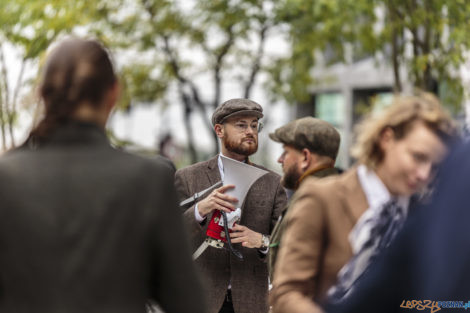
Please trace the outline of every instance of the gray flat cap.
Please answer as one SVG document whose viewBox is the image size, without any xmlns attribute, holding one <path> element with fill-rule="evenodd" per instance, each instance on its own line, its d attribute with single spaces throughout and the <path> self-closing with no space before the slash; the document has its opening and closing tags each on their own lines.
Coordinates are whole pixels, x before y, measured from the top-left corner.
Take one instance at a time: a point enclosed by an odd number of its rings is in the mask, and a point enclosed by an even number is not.
<svg viewBox="0 0 470 313">
<path fill-rule="evenodd" d="M 270 133 L 269 136 L 274 141 L 293 146 L 297 149 L 301 150 L 305 148 L 319 155 L 326 156 L 336 159 L 340 142 L 340 135 L 336 129 L 328 122 L 312 117 L 304 117 L 290 122 L 282 127 L 276 129 L 274 133 Z"/>
<path fill-rule="evenodd" d="M 262 108 L 259 104 L 251 100 L 245 99 L 233 99 L 226 101 L 217 107 L 212 116 L 212 125 L 219 124 L 223 123 L 227 118 L 238 115 L 252 115 L 261 118 L 263 117 Z"/>
</svg>

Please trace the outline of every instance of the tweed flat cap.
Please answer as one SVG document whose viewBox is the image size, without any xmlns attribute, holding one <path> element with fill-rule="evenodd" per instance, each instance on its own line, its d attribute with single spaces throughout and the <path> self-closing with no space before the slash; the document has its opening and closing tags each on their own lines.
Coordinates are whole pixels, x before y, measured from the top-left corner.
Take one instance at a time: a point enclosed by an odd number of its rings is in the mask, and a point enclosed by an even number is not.
<svg viewBox="0 0 470 313">
<path fill-rule="evenodd" d="M 290 122 L 282 127 L 276 129 L 274 133 L 270 133 L 269 136 L 274 141 L 293 146 L 297 149 L 301 150 L 306 148 L 316 154 L 330 157 L 334 159 L 336 158 L 338 152 L 340 141 L 340 135 L 336 129 L 328 122 L 312 117 L 305 117 Z"/>
<path fill-rule="evenodd" d="M 223 123 L 227 118 L 238 115 L 252 115 L 261 118 L 263 117 L 262 108 L 259 104 L 251 100 L 245 99 L 233 99 L 226 101 L 217 107 L 212 116 L 212 125 L 219 124 Z"/>
</svg>

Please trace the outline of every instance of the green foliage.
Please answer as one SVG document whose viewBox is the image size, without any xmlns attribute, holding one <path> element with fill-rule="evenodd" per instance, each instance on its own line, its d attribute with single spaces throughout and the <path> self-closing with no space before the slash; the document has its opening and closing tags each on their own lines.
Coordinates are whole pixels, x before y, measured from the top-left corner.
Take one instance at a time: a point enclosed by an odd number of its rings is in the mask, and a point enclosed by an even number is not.
<svg viewBox="0 0 470 313">
<path fill-rule="evenodd" d="M 323 53 L 327 64 L 333 64 L 339 62 L 346 62 L 347 58 L 346 44 L 354 44 L 355 53 L 359 54 L 370 53 L 376 45 L 376 39 L 372 33 L 372 26 L 376 19 L 371 2 L 364 0 L 324 0 L 310 1 L 285 0 L 277 2 L 276 21 L 288 27 L 292 50 L 291 55 L 276 61 L 270 68 L 273 79 L 269 86 L 273 93 L 285 98 L 290 103 L 301 103 L 307 101 L 310 97 L 308 89 L 315 81 L 310 72 L 317 62 L 317 52 Z"/>
<path fill-rule="evenodd" d="M 405 65 L 408 70 L 408 76 L 414 86 L 430 91 L 433 87 L 433 81 L 444 84 L 448 90 L 445 103 L 451 101 L 452 110 L 457 111 L 462 100 L 462 85 L 456 74 L 458 68 L 463 61 L 463 53 L 470 49 L 470 38 L 467 33 L 470 28 L 470 2 L 463 0 L 456 1 L 436 0 L 421 1 L 417 0 L 319 0 L 313 1 L 283 0 L 278 3 L 276 17 L 278 22 L 287 26 L 292 49 L 291 55 L 278 61 L 270 69 L 272 77 L 269 87 L 278 97 L 284 98 L 291 103 L 300 103 L 308 99 L 308 88 L 316 80 L 309 73 L 318 62 L 317 56 L 322 54 L 326 65 L 342 62 L 349 63 L 356 59 L 367 56 L 384 55 L 390 64 Z M 401 81 L 396 81 L 396 86 L 401 87 Z M 352 46 L 352 53 L 346 48 Z M 450 101 L 449 94 L 453 94 Z"/>
<path fill-rule="evenodd" d="M 114 51 L 114 55 L 128 57 L 119 59 L 122 88 L 121 108 L 128 111 L 137 103 L 174 103 L 175 94 L 185 109 L 186 119 L 193 113 L 202 114 L 206 127 L 211 128 L 207 113 L 223 99 L 222 87 L 225 82 L 238 83 L 245 92 L 241 96 L 249 95 L 259 73 L 268 73 L 269 78 L 264 84 L 273 100 L 283 100 L 293 104 L 310 101 L 309 89 L 319 78 L 312 75 L 312 69 L 321 61 L 324 66 L 339 63 L 350 63 L 365 57 L 381 55 L 394 67 L 405 65 L 412 84 L 423 89 L 432 89 L 434 79 L 438 81 L 442 101 L 454 112 L 459 112 L 463 89 L 456 71 L 464 60 L 463 55 L 470 47 L 470 1 L 464 0 L 314 0 L 213 0 L 209 1 L 163 0 L 1 0 L 0 5 L 0 48 L 4 45 L 14 46 L 25 66 L 40 63 L 48 46 L 62 36 L 76 33 L 92 35 L 99 38 Z M 18 94 L 15 84 L 7 81 L 8 64 L 0 64 L 0 130 L 4 135 L 15 121 L 17 114 L 14 94 Z M 268 59 L 264 50 L 264 42 L 271 32 L 284 35 L 292 47 L 288 56 Z M 19 79 L 17 85 L 24 86 L 23 80 Z M 173 102 L 167 99 L 171 92 Z M 396 81 L 397 89 L 402 81 Z"/>
<path fill-rule="evenodd" d="M 1 128 L 3 149 L 6 149 L 6 136 L 10 137 L 10 146 L 16 146 L 13 134 L 13 127 L 16 123 L 18 114 L 17 103 L 26 82 L 23 76 L 25 68 L 40 59 L 44 55 L 46 50 L 55 39 L 63 35 L 72 34 L 74 29 L 101 17 L 99 7 L 99 1 L 92 4 L 88 1 L 80 0 L 52 0 L 48 1 L 42 0 L 1 0 L 0 5 L 0 47 L 3 57 L 3 46 L 12 46 L 19 55 L 19 64 L 20 68 L 16 82 L 9 82 L 9 72 L 13 70 L 4 57 L 1 58 L 0 91 L 1 96 L 0 103 Z"/>
<path fill-rule="evenodd" d="M 96 17 L 97 10 L 88 1 L 80 0 L 71 1 L 55 0 L 50 1 L 40 0 L 33 1 L 27 0 L 4 0 L 0 2 L 0 19 L 2 26 L 0 30 L 0 35 L 3 40 L 23 48 L 24 52 L 24 58 L 29 59 L 33 59 L 40 56 L 58 35 L 70 33 L 75 27 L 88 23 Z"/>
<path fill-rule="evenodd" d="M 133 102 L 146 103 L 153 103 L 155 99 L 163 98 L 167 90 L 167 81 L 161 77 L 154 79 L 152 73 L 152 67 L 146 64 L 133 64 L 124 67 L 121 69 L 120 80 L 124 97 L 123 95 L 119 104 L 120 109 L 129 109 Z"/>
<path fill-rule="evenodd" d="M 113 50 L 114 55 L 119 56 L 122 97 L 118 107 L 129 111 L 135 103 L 168 103 L 167 94 L 175 91 L 185 108 L 185 114 L 200 113 L 206 121 L 205 126 L 210 127 L 206 112 L 221 102 L 223 81 L 230 78 L 225 73 L 242 65 L 245 71 L 238 71 L 237 79 L 248 96 L 258 73 L 263 70 L 262 60 L 264 53 L 263 47 L 267 29 L 273 25 L 273 0 L 224 0 L 202 1 L 162 0 L 98 0 L 94 1 L 76 0 L 2 0 L 0 4 L 0 43 L 7 43 L 20 52 L 23 63 L 27 66 L 42 60 L 48 46 L 62 36 L 72 34 L 91 35 L 97 37 Z M 1 88 L 0 114 L 4 122 L 1 127 L 13 122 L 16 108 L 9 93 L 17 94 L 11 83 L 9 88 L 3 82 L 0 78 Z M 201 76 L 205 83 L 199 83 Z"/>
<path fill-rule="evenodd" d="M 193 114 L 201 114 L 205 126 L 212 132 L 212 126 L 208 118 L 209 112 L 220 103 L 223 96 L 222 87 L 225 81 L 233 78 L 233 82 L 238 82 L 244 92 L 240 97 L 249 95 L 258 73 L 264 70 L 262 63 L 264 52 L 263 48 L 266 32 L 273 24 L 272 8 L 274 1 L 266 0 L 261 1 L 247 0 L 181 1 L 158 0 L 109 0 L 107 22 L 104 26 L 99 24 L 96 31 L 112 34 L 112 44 L 119 51 L 134 51 L 134 55 L 139 55 L 139 60 L 133 59 L 122 67 L 125 93 L 130 96 L 121 105 L 129 109 L 137 102 L 169 103 L 168 93 L 172 92 L 172 103 L 175 103 L 175 93 L 183 108 L 184 119 L 188 121 Z M 189 148 L 194 163 L 196 156 L 196 148 L 192 142 L 193 132 L 190 123 L 185 123 L 189 141 Z M 118 8 L 127 6 L 133 9 L 125 12 Z M 217 139 L 214 135 L 214 150 L 217 150 Z M 237 72 L 232 77 L 227 74 L 232 71 Z"/>
</svg>

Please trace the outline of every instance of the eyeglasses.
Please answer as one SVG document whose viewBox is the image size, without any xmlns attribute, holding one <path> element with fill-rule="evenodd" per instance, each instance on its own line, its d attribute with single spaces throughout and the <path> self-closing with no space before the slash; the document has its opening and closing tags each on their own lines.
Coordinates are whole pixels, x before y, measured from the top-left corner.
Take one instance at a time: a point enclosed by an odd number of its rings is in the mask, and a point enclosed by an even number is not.
<svg viewBox="0 0 470 313">
<path fill-rule="evenodd" d="M 263 124 L 260 122 L 249 124 L 241 122 L 236 122 L 238 123 L 233 124 L 235 128 L 237 131 L 242 132 L 246 132 L 249 127 L 255 132 L 256 132 L 260 133 L 263 128 Z"/>
</svg>

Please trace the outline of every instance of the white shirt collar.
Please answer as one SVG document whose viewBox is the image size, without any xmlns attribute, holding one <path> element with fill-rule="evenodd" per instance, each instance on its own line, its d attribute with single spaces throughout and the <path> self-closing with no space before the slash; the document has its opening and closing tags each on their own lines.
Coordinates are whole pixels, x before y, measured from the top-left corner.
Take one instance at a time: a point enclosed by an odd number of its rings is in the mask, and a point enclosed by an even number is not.
<svg viewBox="0 0 470 313">
<path fill-rule="evenodd" d="M 392 196 L 386 187 L 381 180 L 376 174 L 373 170 L 369 169 L 364 165 L 359 165 L 357 171 L 360 184 L 366 196 L 370 209 L 380 208 L 387 202 L 392 199 Z M 408 211 L 409 201 L 409 197 L 403 196 L 398 196 L 400 197 L 395 197 L 400 207 L 403 208 L 405 216 L 407 215 Z"/>
<path fill-rule="evenodd" d="M 224 154 L 220 153 L 219 152 L 218 159 L 218 166 L 222 182 L 224 179 L 224 168 L 222 160 L 220 156 Z"/>
<path fill-rule="evenodd" d="M 349 240 L 354 253 L 358 253 L 370 237 L 370 233 L 375 221 L 380 215 L 385 203 L 392 199 L 392 196 L 381 180 L 373 170 L 369 169 L 364 165 L 359 165 L 357 171 L 360 184 L 366 196 L 369 207 L 361 216 L 352 230 L 349 235 Z M 409 197 L 400 196 L 402 197 L 395 197 L 399 206 L 403 211 L 404 217 L 406 217 L 408 213 Z"/>
<path fill-rule="evenodd" d="M 224 153 L 220 152 L 218 156 L 218 166 L 222 182 L 224 179 L 224 168 L 222 160 L 220 156 L 223 155 L 224 157 L 232 159 L 232 158 L 229 157 L 222 154 Z M 245 161 L 244 163 L 246 163 Z"/>
</svg>

